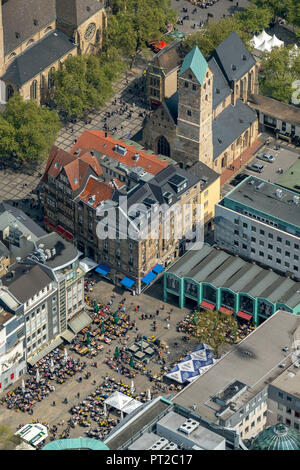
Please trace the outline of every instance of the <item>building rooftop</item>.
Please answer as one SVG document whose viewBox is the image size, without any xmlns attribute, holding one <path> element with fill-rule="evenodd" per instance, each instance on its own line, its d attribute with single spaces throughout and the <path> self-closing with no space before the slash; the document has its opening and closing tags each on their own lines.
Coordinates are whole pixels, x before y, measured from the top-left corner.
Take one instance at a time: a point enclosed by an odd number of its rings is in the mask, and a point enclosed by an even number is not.
<svg viewBox="0 0 300 470">
<path fill-rule="evenodd" d="M 295 367 L 295 365 L 292 365 L 288 368 L 271 383 L 271 385 L 295 397 L 300 398 L 300 361 L 298 361 L 298 367 Z"/>
<path fill-rule="evenodd" d="M 193 279 L 198 282 L 205 282 L 210 283 L 216 287 L 222 287 L 230 289 L 237 293 L 242 292 L 250 295 L 254 298 L 258 297 L 266 299 L 273 303 L 282 303 L 293 309 L 300 304 L 300 283 L 286 277 L 247 261 L 237 256 L 232 255 L 220 249 L 204 244 L 200 250 L 190 250 L 169 268 L 166 273 L 174 274 L 181 278 L 184 277 Z"/>
<path fill-rule="evenodd" d="M 178 77 L 184 74 L 187 70 L 191 70 L 198 82 L 202 85 L 207 71 L 208 65 L 206 60 L 199 49 L 197 45 L 185 56 L 179 72 L 178 73 Z"/>
<path fill-rule="evenodd" d="M 234 81 L 238 80 L 244 75 L 257 63 L 251 53 L 250 53 L 241 39 L 234 30 L 214 51 L 212 55 L 215 59 L 228 81 L 229 85 Z"/>
<path fill-rule="evenodd" d="M 221 70 L 215 59 L 212 57 L 208 62 L 208 66 L 213 74 L 213 109 L 215 109 L 218 105 L 224 101 L 227 96 L 231 95 L 232 91 Z"/>
<path fill-rule="evenodd" d="M 238 99 L 235 106 L 230 105 L 221 112 L 212 122 L 213 142 L 213 158 L 216 158 L 223 152 L 237 139 L 249 128 L 249 126 L 257 120 L 257 116 L 255 111 L 242 101 Z"/>
<path fill-rule="evenodd" d="M 179 47 L 182 42 L 176 38 L 172 43 L 165 47 L 154 56 L 149 65 L 156 67 L 162 68 L 165 75 L 167 75 L 171 72 L 179 67 L 182 61 L 179 51 Z"/>
<path fill-rule="evenodd" d="M 47 254 L 47 250 L 50 250 L 52 256 L 46 260 L 44 264 L 55 271 L 64 267 L 75 261 L 79 257 L 79 253 L 76 247 L 71 243 L 66 241 L 60 236 L 56 232 L 52 232 L 40 238 L 36 244 L 38 249 L 42 249 L 45 254 Z"/>
<path fill-rule="evenodd" d="M 56 0 L 28 0 L 25 2 L 22 0 L 11 0 L 3 2 L 2 9 L 3 28 L 4 36 L 4 52 L 6 54 L 15 49 L 25 41 L 29 39 L 39 31 L 56 19 L 56 13 L 55 8 L 56 4 Z"/>
<path fill-rule="evenodd" d="M 201 186 L 201 191 L 209 186 L 221 176 L 202 162 L 198 161 L 193 164 L 188 170 L 189 171 L 199 178 L 200 178 Z"/>
<path fill-rule="evenodd" d="M 34 241 L 47 233 L 29 217 L 21 210 L 7 203 L 4 202 L 0 204 L 0 231 L 8 227 L 9 226 L 17 228 L 21 231 L 23 235 L 30 235 L 32 241 Z"/>
<path fill-rule="evenodd" d="M 228 207 L 228 201 L 232 201 L 238 203 L 239 206 L 244 206 L 246 210 L 253 209 L 276 219 L 300 228 L 300 200 L 298 194 L 290 190 L 284 189 L 276 184 L 268 182 L 260 178 L 253 176 L 251 176 L 242 181 L 242 182 L 227 194 L 221 202 L 226 207 Z"/>
<path fill-rule="evenodd" d="M 72 42 L 74 41 L 59 30 L 55 30 L 50 32 L 38 42 L 34 43 L 26 48 L 25 51 L 15 58 L 2 77 L 3 79 L 20 86 L 27 82 L 39 74 L 69 52 L 76 48 L 76 45 Z"/>
<path fill-rule="evenodd" d="M 269 97 L 256 94 L 250 95 L 250 100 L 249 104 L 256 110 L 261 112 L 264 114 L 277 118 L 277 119 L 291 123 L 291 124 L 300 125 L 300 109 L 299 107 L 284 103 Z"/>
<path fill-rule="evenodd" d="M 296 193 L 300 194 L 300 159 L 298 159 L 286 172 L 277 179 L 276 184 L 284 187 L 295 192 Z M 299 112 L 300 114 L 300 110 L 299 108 Z"/>
<path fill-rule="evenodd" d="M 43 289 L 53 281 L 38 265 L 33 265 L 17 263 L 10 267 L 8 273 L 1 278 L 3 285 L 8 288 L 9 292 L 21 303 L 25 302 Z"/>
<path fill-rule="evenodd" d="M 233 346 L 231 350 L 219 360 L 207 371 L 176 395 L 172 401 L 187 408 L 195 404 L 197 412 L 202 418 L 206 418 L 214 422 L 218 421 L 216 414 L 219 410 L 215 402 L 213 408 L 211 399 L 235 380 L 239 381 L 247 385 L 247 393 L 253 396 L 260 391 L 282 373 L 283 369 L 278 365 L 291 363 L 291 353 L 282 351 L 284 347 L 289 346 L 290 350 L 294 339 L 294 334 L 300 327 L 300 317 L 283 311 L 278 311 L 238 344 Z M 243 395 L 240 395 L 240 402 L 236 409 L 243 405 Z M 248 397 L 244 402 L 248 402 Z"/>
</svg>

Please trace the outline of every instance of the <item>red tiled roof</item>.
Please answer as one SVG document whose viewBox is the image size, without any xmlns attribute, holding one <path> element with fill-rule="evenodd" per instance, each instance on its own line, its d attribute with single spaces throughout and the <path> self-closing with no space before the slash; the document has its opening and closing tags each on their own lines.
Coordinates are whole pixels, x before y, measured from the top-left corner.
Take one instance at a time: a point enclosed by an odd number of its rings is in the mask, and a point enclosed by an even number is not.
<svg viewBox="0 0 300 470">
<path fill-rule="evenodd" d="M 76 156 L 73 155 L 61 149 L 56 146 L 52 146 L 48 159 L 44 173 L 43 180 L 46 180 L 46 175 L 50 175 L 56 178 L 59 174 L 63 166 L 65 166 L 70 163 L 76 160 Z"/>
<path fill-rule="evenodd" d="M 92 177 L 90 177 L 83 191 L 79 196 L 80 199 L 85 202 L 89 202 L 90 198 L 95 195 L 95 200 L 91 205 L 96 208 L 101 202 L 106 200 L 111 199 L 114 192 L 114 188 L 107 182 L 99 181 Z"/>
<path fill-rule="evenodd" d="M 70 151 L 73 153 L 77 150 L 81 150 L 79 157 L 88 151 L 93 149 L 102 153 L 118 161 L 123 162 L 131 167 L 135 167 L 139 166 L 143 168 L 148 172 L 154 175 L 169 165 L 168 161 L 163 161 L 158 159 L 157 155 L 148 155 L 145 150 L 139 150 L 132 145 L 127 145 L 121 140 L 117 140 L 108 134 L 105 138 L 105 132 L 100 130 L 86 130 L 79 138 Z M 127 151 L 126 155 L 124 157 L 113 150 L 116 144 L 126 147 Z M 139 155 L 139 160 L 135 162 L 134 157 L 137 152 Z"/>
</svg>

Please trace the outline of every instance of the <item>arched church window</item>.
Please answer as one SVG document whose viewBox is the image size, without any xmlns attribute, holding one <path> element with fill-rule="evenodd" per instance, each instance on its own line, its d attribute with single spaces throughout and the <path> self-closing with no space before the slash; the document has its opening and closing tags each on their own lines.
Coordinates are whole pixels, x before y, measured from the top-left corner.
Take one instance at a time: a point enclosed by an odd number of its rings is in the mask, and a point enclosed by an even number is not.
<svg viewBox="0 0 300 470">
<path fill-rule="evenodd" d="M 37 97 L 37 82 L 38 81 L 34 80 L 31 85 L 30 88 L 30 98 L 32 99 L 36 99 Z"/>
<path fill-rule="evenodd" d="M 157 153 L 162 155 L 169 156 L 170 156 L 170 146 L 167 140 L 164 136 L 160 136 L 157 142 Z"/>
</svg>

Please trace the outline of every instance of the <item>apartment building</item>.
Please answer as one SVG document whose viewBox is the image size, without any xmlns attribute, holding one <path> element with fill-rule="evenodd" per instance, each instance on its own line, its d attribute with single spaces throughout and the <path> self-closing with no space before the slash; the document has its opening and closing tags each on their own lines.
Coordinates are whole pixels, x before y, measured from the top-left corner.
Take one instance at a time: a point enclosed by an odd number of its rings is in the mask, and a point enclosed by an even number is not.
<svg viewBox="0 0 300 470">
<path fill-rule="evenodd" d="M 226 195 L 215 207 L 215 242 L 221 247 L 231 252 L 285 274 L 298 280 L 300 279 L 300 201 L 299 194 L 254 176 L 250 176 Z"/>
<path fill-rule="evenodd" d="M 17 300 L 5 287 L 0 286 L 0 391 L 4 390 L 10 385 L 19 379 L 22 374 L 26 372 L 26 347 L 24 313 L 24 305 Z"/>
<path fill-rule="evenodd" d="M 155 155 L 130 141 L 116 139 L 101 131 L 85 131 L 68 154 L 54 146 L 51 151 L 43 179 L 43 196 L 46 227 L 50 230 L 54 229 L 66 239 L 72 240 L 82 254 L 100 264 L 98 272 L 117 284 L 134 290 L 137 294 L 147 285 L 150 278 L 154 279 L 157 274 L 153 275 L 152 270 L 158 263 L 162 270 L 184 251 L 187 237 L 183 235 L 173 236 L 180 217 L 180 227 L 189 225 L 193 231 L 204 221 L 204 230 L 209 230 L 214 213 L 214 203 L 220 199 L 219 175 L 202 163 L 188 171 L 180 169 L 168 158 Z M 162 225 L 173 224 L 168 239 L 164 239 Z M 141 217 L 146 217 L 144 227 L 150 228 L 143 238 L 141 228 Z M 158 230 L 155 234 L 148 222 L 157 220 Z M 181 210 L 181 215 L 172 214 L 172 210 L 179 204 Z M 189 207 L 190 214 L 183 215 L 183 206 Z M 156 210 L 158 217 L 162 218 L 162 208 L 165 212 L 164 220 L 153 217 Z M 104 224 L 107 233 L 100 235 L 101 228 Z M 142 210 L 137 209 L 138 205 L 144 206 Z M 136 229 L 132 235 L 131 230 L 135 225 Z M 204 214 L 200 214 L 202 205 Z M 106 217 L 109 211 L 112 217 Z M 125 207 L 121 204 L 126 200 Z"/>
</svg>

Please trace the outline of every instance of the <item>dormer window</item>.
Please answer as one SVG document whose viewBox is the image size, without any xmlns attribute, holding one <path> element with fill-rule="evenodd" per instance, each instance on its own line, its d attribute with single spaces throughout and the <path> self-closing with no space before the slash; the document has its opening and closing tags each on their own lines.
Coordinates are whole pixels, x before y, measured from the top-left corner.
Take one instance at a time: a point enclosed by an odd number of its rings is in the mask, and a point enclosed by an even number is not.
<svg viewBox="0 0 300 470">
<path fill-rule="evenodd" d="M 18 40 L 20 37 L 20 33 L 16 32 L 15 35 Z"/>
</svg>

